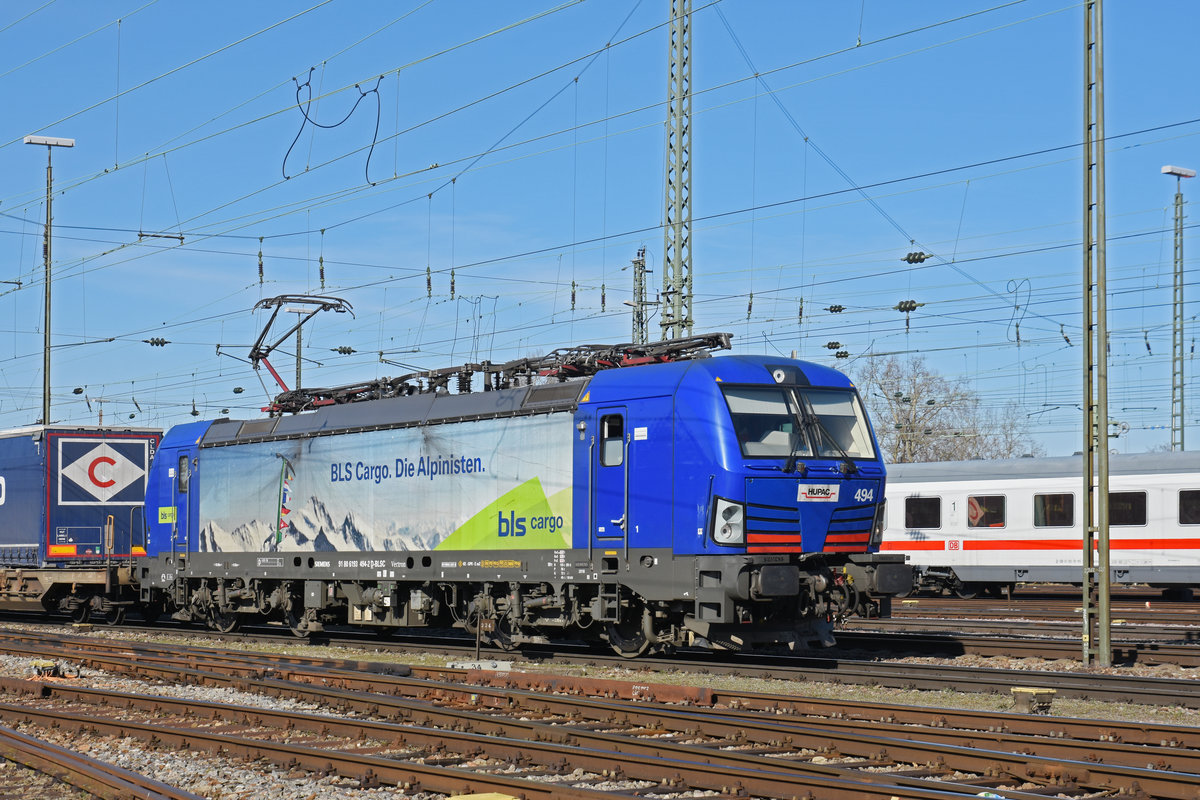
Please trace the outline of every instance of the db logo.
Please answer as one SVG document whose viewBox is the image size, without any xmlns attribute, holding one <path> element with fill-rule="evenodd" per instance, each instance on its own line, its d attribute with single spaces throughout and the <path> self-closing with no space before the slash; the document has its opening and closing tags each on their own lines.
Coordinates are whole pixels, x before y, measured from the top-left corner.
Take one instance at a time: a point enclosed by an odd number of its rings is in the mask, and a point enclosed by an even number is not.
<svg viewBox="0 0 1200 800">
<path fill-rule="evenodd" d="M 961 540 L 948 540 L 946 544 L 947 550 L 957 551 L 961 549 Z"/>
</svg>

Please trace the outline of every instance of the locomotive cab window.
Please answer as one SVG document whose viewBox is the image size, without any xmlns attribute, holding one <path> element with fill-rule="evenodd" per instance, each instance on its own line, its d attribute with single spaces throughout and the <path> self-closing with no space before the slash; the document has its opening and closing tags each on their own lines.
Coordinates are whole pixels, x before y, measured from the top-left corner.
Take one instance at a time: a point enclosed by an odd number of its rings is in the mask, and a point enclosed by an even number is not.
<svg viewBox="0 0 1200 800">
<path fill-rule="evenodd" d="M 624 430 L 623 417 L 619 415 L 606 415 L 601 418 L 601 464 L 605 466 L 618 466 L 623 463 L 624 447 Z"/>
<path fill-rule="evenodd" d="M 841 390 L 797 389 L 803 403 L 809 408 L 816 421 L 810 433 L 817 441 L 819 455 L 825 457 L 873 458 L 875 454 L 864 412 L 856 395 L 849 391 Z"/>
<path fill-rule="evenodd" d="M 726 387 L 724 391 L 734 428 L 743 456 L 787 458 L 794 455 L 811 456 L 811 450 L 797 429 L 798 410 L 790 393 L 786 389 L 750 387 Z"/>
<path fill-rule="evenodd" d="M 1145 526 L 1147 521 L 1147 496 L 1145 492 L 1135 491 L 1128 492 L 1109 492 L 1109 521 L 1111 526 Z"/>
<path fill-rule="evenodd" d="M 1179 523 L 1182 525 L 1200 525 L 1200 490 L 1181 490 L 1179 493 Z"/>
<path fill-rule="evenodd" d="M 1034 527 L 1071 527 L 1074 523 L 1074 496 L 1068 492 L 1061 494 L 1039 494 L 1034 496 Z"/>
<path fill-rule="evenodd" d="M 1006 523 L 1006 511 L 1005 498 L 1002 494 L 992 496 L 969 496 L 967 519 L 969 528 L 995 528 L 1004 527 Z"/>
<path fill-rule="evenodd" d="M 917 497 L 913 496 L 905 498 L 905 527 L 909 529 L 930 528 L 941 528 L 941 497 Z"/>
<path fill-rule="evenodd" d="M 178 492 L 185 495 L 188 491 L 190 475 L 189 463 L 187 455 L 180 455 L 178 462 L 177 478 L 178 482 Z"/>
</svg>

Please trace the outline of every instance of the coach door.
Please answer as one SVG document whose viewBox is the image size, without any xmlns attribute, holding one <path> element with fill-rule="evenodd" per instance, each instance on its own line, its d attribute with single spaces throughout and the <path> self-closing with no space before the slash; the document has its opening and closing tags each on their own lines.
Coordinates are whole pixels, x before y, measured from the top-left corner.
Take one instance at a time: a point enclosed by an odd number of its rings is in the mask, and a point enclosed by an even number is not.
<svg viewBox="0 0 1200 800">
<path fill-rule="evenodd" d="M 596 430 L 597 434 L 590 463 L 592 498 L 592 506 L 590 539 L 597 547 L 613 547 L 624 543 L 629 524 L 629 437 L 627 429 L 627 416 L 625 407 L 609 407 L 597 410 Z"/>
</svg>

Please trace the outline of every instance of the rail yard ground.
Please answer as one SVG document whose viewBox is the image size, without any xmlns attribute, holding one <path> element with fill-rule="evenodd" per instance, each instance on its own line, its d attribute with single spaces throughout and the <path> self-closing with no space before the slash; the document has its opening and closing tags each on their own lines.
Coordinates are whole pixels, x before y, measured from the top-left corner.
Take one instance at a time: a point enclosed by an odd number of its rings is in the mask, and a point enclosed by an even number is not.
<svg viewBox="0 0 1200 800">
<path fill-rule="evenodd" d="M 280 664 L 314 664 L 332 661 L 342 666 L 370 664 L 370 670 L 403 672 L 409 666 L 416 675 L 438 676 L 450 663 L 463 661 L 462 652 L 439 653 L 431 646 L 397 649 L 376 644 L 338 641 L 318 646 L 293 642 L 237 640 L 172 630 L 136 631 L 98 627 L 88 629 L 0 622 L 0 672 L 9 679 L 20 678 L 68 689 L 87 687 L 116 695 L 178 697 L 198 707 L 206 703 L 322 715 L 360 720 L 365 716 L 345 705 L 340 709 L 301 697 L 268 697 L 249 688 L 253 681 L 247 678 L 244 688 L 206 684 L 197 676 L 187 678 L 193 685 L 166 682 L 154 665 L 153 649 L 159 647 L 221 652 L 235 664 L 242 660 L 249 666 L 265 658 Z M 719 672 L 706 664 L 694 665 L 681 658 L 676 667 L 663 667 L 661 663 L 585 661 L 540 658 L 526 661 L 519 655 L 483 650 L 484 662 L 496 657 L 501 683 L 515 692 L 521 687 L 562 676 L 577 686 L 612 680 L 612 686 L 672 686 L 685 693 L 693 687 L 711 692 L 710 697 L 779 696 L 833 700 L 832 708 L 844 707 L 849 718 L 857 714 L 850 708 L 896 708 L 937 709 L 933 716 L 943 718 L 934 728 L 976 723 L 946 723 L 955 711 L 994 720 L 995 731 L 1012 731 L 1014 695 L 1003 685 L 993 692 L 912 689 L 844 683 L 836 674 L 827 679 L 747 676 Z M 437 798 L 453 796 L 455 792 L 431 791 L 423 780 L 419 789 L 399 789 L 366 781 L 332 770 L 316 770 L 236 757 L 221 748 L 194 742 L 187 747 L 155 749 L 134 737 L 109 735 L 99 730 L 82 735 L 70 733 L 66 724 L 53 726 L 29 719 L 15 720 L 6 712 L 6 723 L 24 733 L 70 747 L 98 760 L 111 763 L 201 797 L 224 800 L 296 800 L 313 798 L 398 800 L 402 798 Z M 1200 710 L 1168 702 L 1152 705 L 1101 701 L 1077 697 L 1055 696 L 1046 715 L 1031 715 L 1037 724 L 1086 720 L 1096 731 L 1129 723 L 1138 726 L 1173 726 L 1172 738 L 1200 738 Z M 1068 659 L 1051 661 L 995 656 L 964 655 L 954 659 L 914 658 L 876 660 L 899 671 L 914 663 L 947 669 L 1020 670 L 1043 677 L 1049 673 L 1063 676 L 1085 672 L 1079 662 Z M 862 760 L 881 762 L 872 768 L 888 772 L 889 766 L 898 774 L 911 774 L 923 764 L 919 756 L 894 754 L 882 759 L 865 744 L 866 752 L 855 754 L 847 743 L 831 746 L 829 753 L 809 752 L 797 744 L 796 751 L 810 770 L 841 763 L 849 775 Z M 707 796 L 698 789 L 654 793 L 654 785 L 632 779 L 627 764 L 612 781 L 583 767 L 565 772 L 593 793 L 627 794 L 634 791 L 638 797 L 680 797 Z M 479 769 L 494 776 L 509 768 L 516 774 L 522 771 L 511 758 L 490 754 L 485 747 L 472 755 L 453 754 L 454 745 L 448 743 L 431 751 L 419 748 L 409 756 L 426 765 L 450 764 L 461 770 Z M 951 762 L 951 773 L 930 772 L 932 781 L 966 780 L 979 790 L 994 790 L 1000 797 L 1021 797 L 1025 791 L 1046 791 L 1048 778 L 1044 776 L 1017 790 L 1014 783 L 997 778 L 995 765 L 973 772 Z M 1180 666 L 1137 664 L 1087 672 L 1099 686 L 1108 679 L 1144 677 L 1196 680 L 1200 670 Z M 109 670 L 87 666 L 97 662 L 83 651 L 89 641 L 127 654 Z M 61 667 L 81 666 L 79 678 L 38 678 L 39 662 L 52 661 Z M 38 653 L 39 641 L 63 639 L 80 645 L 79 658 L 72 660 L 69 649 Z M 31 698 L 10 690 L 0 698 L 5 704 L 43 706 L 54 703 L 45 698 Z M 1059 778 L 1063 785 L 1063 797 L 1090 797 L 1092 788 Z M 914 787 L 898 786 L 888 790 L 898 797 L 927 796 Z M 805 725 L 817 727 L 835 725 L 838 711 L 829 719 L 805 718 Z M 889 710 L 876 719 L 876 728 L 909 712 Z M 14 779 L 17 768 L 7 761 L 0 780 Z M 988 754 L 1005 745 L 977 742 L 966 746 L 984 748 Z M 780 712 L 761 711 L 757 716 L 770 725 Z M 1170 789 L 1148 792 L 1149 797 L 1173 797 Z M 540 711 L 518 715 L 518 719 L 536 718 L 548 712 Z M 194 720 L 188 723 L 202 729 L 219 726 Z M 276 673 L 274 668 L 258 667 L 260 677 Z M 1148 776 L 1134 776 L 1127 780 L 1142 786 Z M 751 747 L 753 741 L 728 744 L 734 749 Z M 835 738 L 840 734 L 830 728 L 817 735 Z M 1128 742 L 1129 734 L 1115 733 L 1112 738 Z M 764 798 L 772 795 L 752 792 L 743 796 Z M 1155 758 L 1148 755 L 1141 767 L 1153 765 Z M 613 688 L 601 691 L 613 697 L 621 692 Z M 158 713 L 165 718 L 172 714 L 164 706 Z M 563 751 L 570 764 L 570 748 L 564 743 Z M 1181 753 L 1192 746 L 1175 742 Z M 1184 784 L 1200 779 L 1200 775 L 1189 775 Z M 1008 766 L 998 771 L 1012 774 L 1016 767 Z M 1064 733 L 1049 733 L 1047 743 Z M 517 678 L 520 673 L 532 674 L 534 679 Z M 591 728 L 621 727 L 602 723 Z M 79 704 L 61 700 L 76 711 Z M 1001 733 L 975 733 L 979 738 Z M 122 713 L 122 719 L 131 719 L 132 712 Z M 235 676 L 240 672 L 231 666 L 227 670 Z M 62 797 L 80 797 L 67 791 Z M 748 701 L 733 700 L 734 707 Z M 780 721 L 781 735 L 787 723 Z M 982 762 L 992 756 L 981 753 Z M 471 731 L 473 723 L 462 723 Z M 60 653 L 47 660 L 46 654 Z M 460 676 L 463 670 L 449 672 Z M 279 738 L 291 740 L 291 734 Z"/>
</svg>

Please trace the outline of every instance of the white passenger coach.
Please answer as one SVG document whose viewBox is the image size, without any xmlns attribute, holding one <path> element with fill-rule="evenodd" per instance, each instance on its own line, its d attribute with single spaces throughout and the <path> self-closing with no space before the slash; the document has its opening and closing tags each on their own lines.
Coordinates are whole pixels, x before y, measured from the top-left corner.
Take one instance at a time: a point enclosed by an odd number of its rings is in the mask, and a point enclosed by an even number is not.
<svg viewBox="0 0 1200 800">
<path fill-rule="evenodd" d="M 983 593 L 999 595 L 1005 587 L 1024 582 L 1082 583 L 1082 458 L 1076 457 L 900 464 L 888 466 L 886 523 L 881 552 L 904 552 L 917 571 L 918 589 L 947 590 L 965 598 Z M 1111 582 L 1147 584 L 1183 596 L 1200 583 L 1200 453 L 1168 452 L 1111 456 L 1109 493 Z"/>
</svg>

